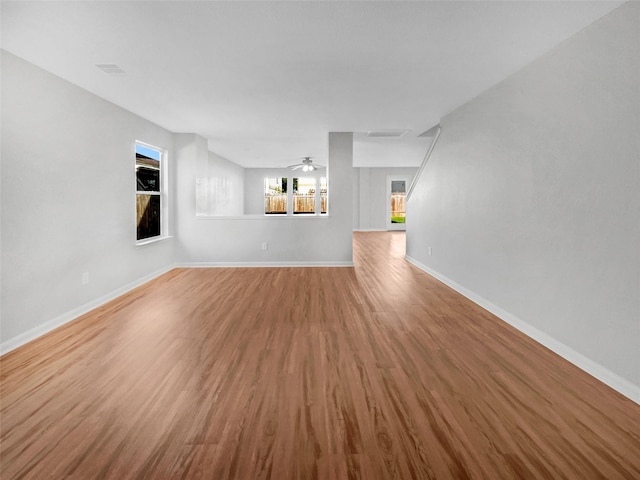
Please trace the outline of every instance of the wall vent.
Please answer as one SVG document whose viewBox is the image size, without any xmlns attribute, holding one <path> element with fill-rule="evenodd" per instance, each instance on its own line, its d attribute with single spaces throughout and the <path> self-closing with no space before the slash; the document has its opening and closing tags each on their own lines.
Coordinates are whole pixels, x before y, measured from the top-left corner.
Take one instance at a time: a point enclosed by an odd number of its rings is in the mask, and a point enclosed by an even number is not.
<svg viewBox="0 0 640 480">
<path fill-rule="evenodd" d="M 381 138 L 399 138 L 404 136 L 410 130 L 379 130 L 375 131 L 369 131 L 367 134 L 368 137 Z"/>
<path fill-rule="evenodd" d="M 117 65 L 115 64 L 96 64 L 96 68 L 97 67 L 105 73 L 111 75 L 124 75 L 127 73 Z"/>
</svg>

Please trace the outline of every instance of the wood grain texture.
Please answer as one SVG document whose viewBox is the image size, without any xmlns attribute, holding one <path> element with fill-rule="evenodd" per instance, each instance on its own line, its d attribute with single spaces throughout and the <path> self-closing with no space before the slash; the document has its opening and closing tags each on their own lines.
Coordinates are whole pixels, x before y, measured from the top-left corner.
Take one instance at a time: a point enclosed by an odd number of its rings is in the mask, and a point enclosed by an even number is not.
<svg viewBox="0 0 640 480">
<path fill-rule="evenodd" d="M 1 479 L 43 478 L 110 479 L 148 478 L 263 479 L 506 479 L 640 479 L 640 407 L 517 331 L 405 261 L 403 232 L 355 233 L 354 238 L 354 268 L 249 268 L 177 269 L 0 358 Z"/>
</svg>

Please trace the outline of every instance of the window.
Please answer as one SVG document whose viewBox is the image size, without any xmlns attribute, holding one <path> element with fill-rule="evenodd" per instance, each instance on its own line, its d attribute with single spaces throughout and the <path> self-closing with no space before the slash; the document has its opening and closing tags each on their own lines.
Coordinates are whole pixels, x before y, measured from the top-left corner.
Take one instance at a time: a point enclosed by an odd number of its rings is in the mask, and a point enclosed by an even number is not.
<svg viewBox="0 0 640 480">
<path fill-rule="evenodd" d="M 264 209 L 265 215 L 327 215 L 328 199 L 327 177 L 316 177 L 309 176 L 292 178 L 280 177 L 272 177 L 264 178 Z"/>
<path fill-rule="evenodd" d="M 162 233 L 163 204 L 162 171 L 162 151 L 136 142 L 136 214 L 137 236 L 138 241 L 160 237 Z"/>
<path fill-rule="evenodd" d="M 326 215 L 327 213 L 328 198 L 327 179 L 326 177 L 320 177 L 320 192 L 321 212 L 320 210 L 321 215 Z"/>
<path fill-rule="evenodd" d="M 303 177 L 299 178 L 293 178 L 293 214 L 315 214 L 316 198 L 316 179 L 313 177 Z"/>
<path fill-rule="evenodd" d="M 287 178 L 265 178 L 265 214 L 287 214 Z"/>
</svg>

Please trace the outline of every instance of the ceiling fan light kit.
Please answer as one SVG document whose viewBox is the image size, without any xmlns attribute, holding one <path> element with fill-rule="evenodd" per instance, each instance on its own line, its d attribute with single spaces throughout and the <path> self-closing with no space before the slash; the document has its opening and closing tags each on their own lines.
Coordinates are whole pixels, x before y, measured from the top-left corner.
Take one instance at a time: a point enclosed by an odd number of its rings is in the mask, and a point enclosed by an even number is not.
<svg viewBox="0 0 640 480">
<path fill-rule="evenodd" d="M 324 167 L 323 166 L 312 163 L 311 157 L 304 157 L 301 163 L 288 166 L 289 169 L 294 170 L 302 169 L 303 172 L 311 172 L 319 169 Z"/>
</svg>

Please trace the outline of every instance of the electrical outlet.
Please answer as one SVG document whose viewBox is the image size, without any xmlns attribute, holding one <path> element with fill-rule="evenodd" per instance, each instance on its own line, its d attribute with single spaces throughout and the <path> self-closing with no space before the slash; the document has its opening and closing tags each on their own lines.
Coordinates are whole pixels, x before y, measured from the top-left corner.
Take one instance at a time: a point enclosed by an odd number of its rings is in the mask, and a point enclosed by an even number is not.
<svg viewBox="0 0 640 480">
<path fill-rule="evenodd" d="M 262 242 L 261 249 L 264 251 L 268 250 L 268 243 L 266 242 Z"/>
<path fill-rule="evenodd" d="M 89 272 L 84 272 L 83 274 L 82 272 L 81 281 L 82 285 L 85 285 L 89 283 Z"/>
</svg>

